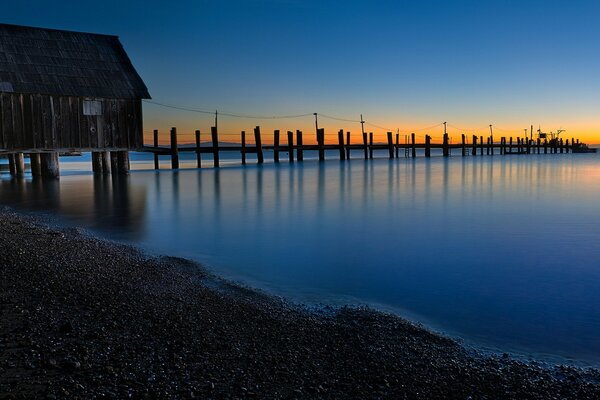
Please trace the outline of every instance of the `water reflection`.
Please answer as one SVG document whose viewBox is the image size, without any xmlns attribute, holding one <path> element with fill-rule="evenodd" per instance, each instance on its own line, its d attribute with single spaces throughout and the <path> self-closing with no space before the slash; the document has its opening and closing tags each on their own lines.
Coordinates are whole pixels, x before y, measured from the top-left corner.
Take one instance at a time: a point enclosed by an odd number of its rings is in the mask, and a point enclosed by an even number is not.
<svg viewBox="0 0 600 400">
<path fill-rule="evenodd" d="M 367 303 L 395 311 L 480 344 L 512 350 L 563 356 L 598 364 L 600 360 L 600 293 L 600 204 L 600 163 L 597 155 L 513 156 L 384 160 L 270 165 L 255 167 L 133 173 L 123 180 L 87 175 L 63 176 L 59 182 L 0 180 L 1 202 L 29 209 L 55 212 L 76 224 L 86 226 L 112 238 L 133 241 L 152 251 L 197 259 L 223 275 L 305 302 Z"/>
</svg>

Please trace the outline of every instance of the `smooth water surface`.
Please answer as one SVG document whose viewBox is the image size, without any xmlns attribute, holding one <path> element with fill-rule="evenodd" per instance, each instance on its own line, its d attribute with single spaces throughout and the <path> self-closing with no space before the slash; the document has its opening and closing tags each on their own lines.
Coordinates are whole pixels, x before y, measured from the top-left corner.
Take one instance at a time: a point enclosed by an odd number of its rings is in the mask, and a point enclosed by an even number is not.
<svg viewBox="0 0 600 400">
<path fill-rule="evenodd" d="M 4 172 L 0 184 L 1 203 L 27 210 L 56 213 L 63 222 L 89 228 L 106 237 L 135 243 L 153 252 L 190 258 L 201 262 L 219 274 L 305 303 L 368 304 L 392 311 L 478 345 L 550 359 L 564 357 L 585 365 L 600 365 L 600 157 L 594 154 L 514 156 L 388 159 L 315 162 L 196 170 L 135 171 L 128 177 L 95 177 L 88 172 L 79 172 L 83 164 L 64 162 L 61 181 L 43 183 L 29 179 L 12 181 Z M 148 168 L 148 162 L 138 159 L 135 168 Z"/>
</svg>

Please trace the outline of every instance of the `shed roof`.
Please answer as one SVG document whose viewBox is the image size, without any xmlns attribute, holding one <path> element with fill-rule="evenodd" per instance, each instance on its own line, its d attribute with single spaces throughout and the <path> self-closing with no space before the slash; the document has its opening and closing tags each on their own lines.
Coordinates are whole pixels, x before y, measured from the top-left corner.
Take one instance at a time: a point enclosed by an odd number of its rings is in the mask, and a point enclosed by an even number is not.
<svg viewBox="0 0 600 400">
<path fill-rule="evenodd" d="M 150 98 L 147 88 L 133 66 L 117 36 L 30 27 L 5 24 L 0 24 L 0 92 L 35 93 L 58 95 L 130 99 L 135 98 Z"/>
</svg>

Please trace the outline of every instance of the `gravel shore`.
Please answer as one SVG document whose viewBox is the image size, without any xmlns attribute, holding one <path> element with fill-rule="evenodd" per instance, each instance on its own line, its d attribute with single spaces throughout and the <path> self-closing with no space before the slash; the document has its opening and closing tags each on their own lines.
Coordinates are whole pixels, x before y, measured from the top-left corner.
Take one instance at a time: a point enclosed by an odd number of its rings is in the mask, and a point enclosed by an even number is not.
<svg viewBox="0 0 600 400">
<path fill-rule="evenodd" d="M 600 371 L 565 366 L 545 367 L 540 364 L 517 361 L 506 356 L 495 357 L 478 354 L 445 337 L 439 336 L 397 317 L 365 309 L 349 308 L 311 312 L 267 296 L 217 279 L 192 262 L 168 257 L 153 258 L 133 248 L 97 239 L 73 229 L 52 229 L 36 220 L 7 211 L 0 211 L 0 399 L 43 398 L 203 398 L 226 399 L 242 398 L 421 399 L 600 399 Z"/>
</svg>

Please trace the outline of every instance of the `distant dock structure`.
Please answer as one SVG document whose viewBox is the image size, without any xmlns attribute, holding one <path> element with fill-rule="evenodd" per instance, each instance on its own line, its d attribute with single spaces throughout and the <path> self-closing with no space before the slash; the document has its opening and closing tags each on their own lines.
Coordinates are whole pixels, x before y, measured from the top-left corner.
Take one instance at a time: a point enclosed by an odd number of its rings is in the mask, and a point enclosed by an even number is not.
<svg viewBox="0 0 600 400">
<path fill-rule="evenodd" d="M 150 98 L 148 91 L 116 36 L 12 25 L 0 23 L 0 154 L 8 157 L 11 175 L 24 175 L 26 157 L 30 158 L 32 176 L 59 177 L 59 153 L 92 152 L 93 168 L 96 173 L 127 173 L 129 169 L 129 151 L 143 148 L 142 100 Z"/>
<path fill-rule="evenodd" d="M 273 163 L 279 163 L 281 152 L 287 152 L 288 162 L 303 162 L 306 151 L 317 152 L 319 161 L 325 161 L 326 150 L 340 155 L 335 157 L 341 161 L 351 159 L 351 150 L 360 151 L 360 158 L 373 159 L 375 150 L 383 150 L 390 159 L 403 157 L 414 158 L 420 153 L 427 158 L 431 157 L 432 150 L 437 149 L 445 158 L 452 155 L 469 156 L 581 153 L 596 152 L 596 150 L 573 138 L 564 140 L 555 134 L 549 139 L 546 134 L 538 132 L 537 138 L 533 140 L 533 126 L 530 134 L 523 137 L 501 137 L 495 141 L 490 124 L 490 136 L 461 134 L 461 143 L 452 143 L 449 134 L 444 132 L 438 142 L 434 143 L 431 135 L 425 134 L 419 142 L 415 133 L 401 137 L 400 133 L 387 132 L 385 142 L 375 142 L 373 132 L 363 132 L 353 138 L 351 132 L 340 129 L 337 133 L 330 135 L 329 143 L 325 140 L 326 134 L 324 128 L 318 128 L 310 135 L 314 142 L 309 145 L 302 131 L 288 131 L 284 137 L 279 130 L 274 130 L 273 136 L 263 137 L 260 126 L 255 126 L 252 137 L 243 130 L 239 135 L 239 145 L 220 146 L 218 127 L 212 127 L 210 134 L 204 134 L 208 137 L 203 146 L 199 129 L 195 131 L 195 145 L 178 146 L 178 131 L 174 126 L 170 131 L 170 146 L 159 146 L 159 130 L 153 130 L 154 146 L 145 146 L 142 151 L 154 153 L 154 169 L 160 169 L 158 155 L 166 155 L 171 157 L 171 169 L 179 169 L 179 152 L 195 152 L 197 161 L 197 169 L 202 167 L 202 154 L 211 154 L 214 167 L 220 167 L 219 152 L 235 152 L 240 154 L 241 164 L 245 165 L 247 161 L 246 154 L 256 154 L 256 162 L 261 165 L 265 159 L 264 152 L 268 150 L 273 152 Z M 248 144 L 248 137 L 252 138 L 253 144 Z M 266 139 L 273 144 L 264 145 Z"/>
</svg>

